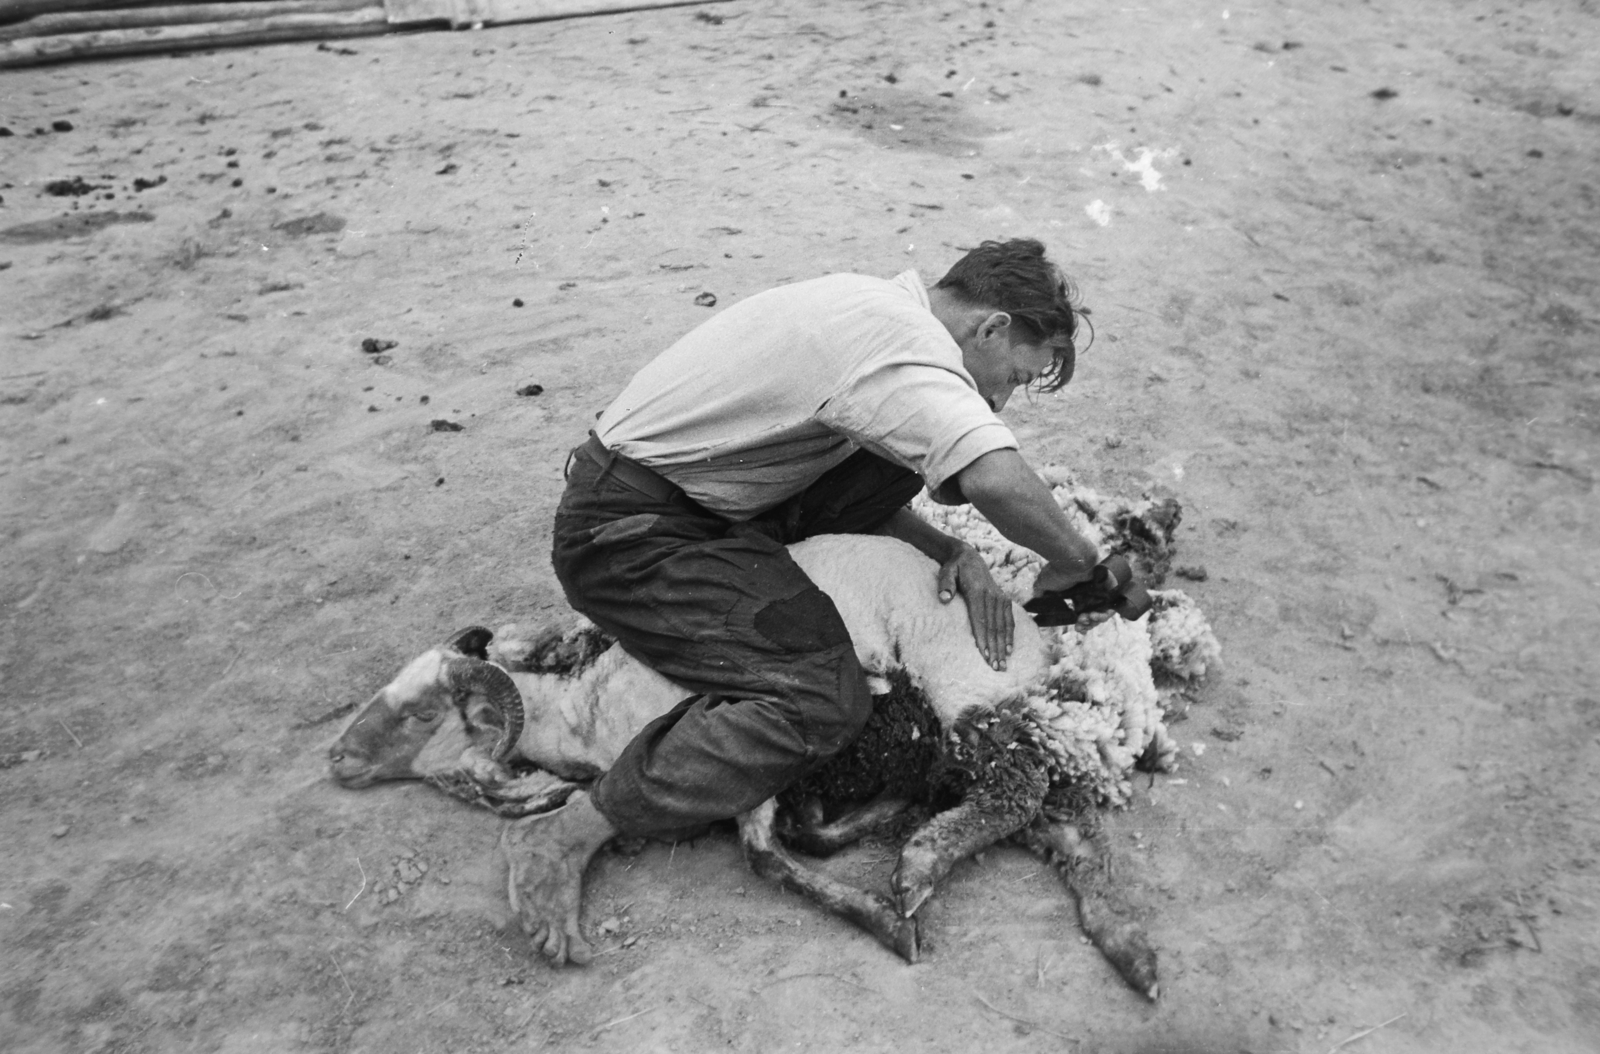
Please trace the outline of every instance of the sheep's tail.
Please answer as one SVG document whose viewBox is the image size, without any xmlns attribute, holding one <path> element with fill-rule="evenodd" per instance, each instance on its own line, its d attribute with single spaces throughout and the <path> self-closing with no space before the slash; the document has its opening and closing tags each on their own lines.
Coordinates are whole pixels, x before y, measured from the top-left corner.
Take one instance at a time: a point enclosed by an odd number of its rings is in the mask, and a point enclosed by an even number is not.
<svg viewBox="0 0 1600 1054">
<path fill-rule="evenodd" d="M 1076 900 L 1082 930 L 1129 985 L 1154 1002 L 1159 996 L 1157 958 L 1140 924 L 1132 918 L 1132 909 L 1111 875 L 1101 836 L 1084 837 L 1075 825 L 1052 821 L 1042 815 L 1013 836 L 1016 841 L 1038 855 L 1057 871 Z"/>
</svg>

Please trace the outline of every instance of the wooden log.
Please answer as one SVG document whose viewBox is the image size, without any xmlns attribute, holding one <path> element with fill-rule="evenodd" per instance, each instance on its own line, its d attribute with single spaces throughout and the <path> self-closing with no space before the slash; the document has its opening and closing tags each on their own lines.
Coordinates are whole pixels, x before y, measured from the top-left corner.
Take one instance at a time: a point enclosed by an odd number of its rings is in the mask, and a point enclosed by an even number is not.
<svg viewBox="0 0 1600 1054">
<path fill-rule="evenodd" d="M 373 5 L 351 12 L 328 14 L 300 14 L 220 22 L 57 35 L 0 42 L 0 69 L 78 59 L 239 46 L 250 46 L 306 39 L 329 39 L 385 33 L 391 30 L 383 6 Z"/>
<path fill-rule="evenodd" d="M 714 2 L 725 2 L 725 0 L 474 0 L 480 5 L 488 9 L 490 16 L 482 21 L 496 24 L 520 21 L 527 21 L 675 6 Z"/>
<path fill-rule="evenodd" d="M 45 14 L 171 5 L 176 0 L 0 0 L 0 23 Z M 248 0 L 207 0 L 207 2 L 248 2 Z"/>
<path fill-rule="evenodd" d="M 244 2 L 214 2 L 90 11 L 41 15 L 24 21 L 0 26 L 0 41 L 25 37 L 143 27 L 213 22 L 294 14 L 325 14 L 359 10 L 373 5 L 373 0 L 244 0 Z"/>
<path fill-rule="evenodd" d="M 385 0 L 391 23 L 402 24 L 447 20 L 456 28 L 472 25 L 491 25 L 695 4 L 724 0 Z"/>
<path fill-rule="evenodd" d="M 389 0 L 392 22 L 399 24 L 446 20 L 458 26 L 480 21 L 488 24 L 556 18 L 630 10 L 677 6 L 723 0 Z M 172 6 L 174 0 L 0 0 L 0 24 L 40 15 L 85 11 L 121 10 L 157 6 Z M 251 0 L 205 0 L 210 3 L 245 3 Z"/>
</svg>

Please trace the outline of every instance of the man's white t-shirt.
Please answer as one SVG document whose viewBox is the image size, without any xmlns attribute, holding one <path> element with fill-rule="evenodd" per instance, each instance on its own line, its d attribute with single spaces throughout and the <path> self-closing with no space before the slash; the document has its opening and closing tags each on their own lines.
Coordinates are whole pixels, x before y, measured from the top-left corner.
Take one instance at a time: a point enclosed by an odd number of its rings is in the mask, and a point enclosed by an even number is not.
<svg viewBox="0 0 1600 1054">
<path fill-rule="evenodd" d="M 998 419 L 964 367 L 960 348 L 931 310 L 927 293 L 914 270 L 888 280 L 853 274 L 831 275 L 766 291 L 734 305 L 691 331 L 639 371 L 597 422 L 596 434 L 608 448 L 654 469 L 703 506 L 733 520 L 745 520 L 797 494 L 860 447 L 919 473 L 933 493 L 983 453 L 1019 446 L 1009 429 Z"/>
</svg>

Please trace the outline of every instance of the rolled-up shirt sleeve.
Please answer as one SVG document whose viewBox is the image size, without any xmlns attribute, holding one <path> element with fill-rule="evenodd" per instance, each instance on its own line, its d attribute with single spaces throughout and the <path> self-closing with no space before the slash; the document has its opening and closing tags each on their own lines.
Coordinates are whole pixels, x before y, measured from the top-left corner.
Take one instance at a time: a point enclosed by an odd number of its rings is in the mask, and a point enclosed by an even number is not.
<svg viewBox="0 0 1600 1054">
<path fill-rule="evenodd" d="M 898 363 L 870 370 L 850 379 L 819 412 L 816 419 L 861 446 L 919 473 L 935 498 L 948 501 L 960 492 L 946 483 L 977 458 L 996 449 L 1017 449 L 1020 444 L 964 376 L 947 369 L 924 363 Z"/>
</svg>

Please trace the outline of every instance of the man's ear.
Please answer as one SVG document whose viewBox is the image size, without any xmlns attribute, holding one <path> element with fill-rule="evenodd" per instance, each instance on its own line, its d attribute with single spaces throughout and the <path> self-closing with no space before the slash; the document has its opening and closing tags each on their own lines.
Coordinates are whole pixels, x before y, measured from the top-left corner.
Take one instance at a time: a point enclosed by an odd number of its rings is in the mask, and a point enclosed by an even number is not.
<svg viewBox="0 0 1600 1054">
<path fill-rule="evenodd" d="M 977 332 L 980 339 L 989 339 L 995 337 L 1004 337 L 1008 334 L 1012 319 L 1008 312 L 997 311 L 989 314 L 979 325 Z"/>
</svg>

